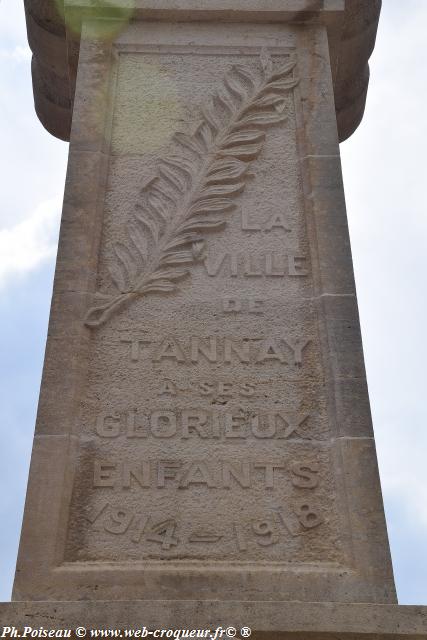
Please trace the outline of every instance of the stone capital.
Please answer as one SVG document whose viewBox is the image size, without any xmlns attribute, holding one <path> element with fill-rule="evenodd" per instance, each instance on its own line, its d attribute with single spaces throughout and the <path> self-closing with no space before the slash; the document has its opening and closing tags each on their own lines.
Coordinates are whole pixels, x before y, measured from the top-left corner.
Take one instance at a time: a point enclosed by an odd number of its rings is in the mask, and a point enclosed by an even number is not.
<svg viewBox="0 0 427 640">
<path fill-rule="evenodd" d="M 381 0 L 170 0 L 121 0 L 115 4 L 124 9 L 132 9 L 132 20 L 204 21 L 237 22 L 281 22 L 304 23 L 323 22 L 328 28 L 337 120 L 340 140 L 344 140 L 350 136 L 361 122 L 364 111 L 369 80 L 369 68 L 368 61 L 374 47 L 381 4 Z M 80 36 L 67 28 L 67 17 L 76 12 L 90 15 L 94 3 L 90 0 L 48 0 L 25 0 L 29 44 L 33 52 L 32 73 L 36 111 L 43 125 L 54 135 L 65 140 L 69 140 L 74 99 Z M 106 11 L 111 3 L 106 2 Z M 63 4 L 58 10 L 58 2 Z"/>
</svg>

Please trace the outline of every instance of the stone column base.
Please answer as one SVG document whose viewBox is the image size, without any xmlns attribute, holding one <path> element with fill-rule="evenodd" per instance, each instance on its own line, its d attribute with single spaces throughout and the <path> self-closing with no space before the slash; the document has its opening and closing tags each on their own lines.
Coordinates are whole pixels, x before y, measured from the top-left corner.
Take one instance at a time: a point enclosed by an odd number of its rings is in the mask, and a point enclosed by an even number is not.
<svg viewBox="0 0 427 640">
<path fill-rule="evenodd" d="M 241 637 L 240 630 L 244 627 L 251 628 L 251 638 L 269 638 L 290 640 L 427 640 L 427 607 L 366 604 L 318 603 L 250 601 L 194 601 L 141 600 L 135 601 L 17 602 L 0 604 L 0 627 L 14 627 L 21 635 L 25 627 L 50 630 L 86 628 L 103 630 L 107 629 L 130 630 L 144 629 L 210 629 L 213 637 L 220 626 L 223 630 L 223 639 L 227 627 L 235 627 L 237 631 L 236 638 Z M 19 637 L 11 631 L 0 630 L 0 637 Z M 92 637 L 89 630 L 86 637 Z M 32 637 L 27 629 L 27 637 Z M 220 638 L 220 630 L 216 638 Z"/>
</svg>

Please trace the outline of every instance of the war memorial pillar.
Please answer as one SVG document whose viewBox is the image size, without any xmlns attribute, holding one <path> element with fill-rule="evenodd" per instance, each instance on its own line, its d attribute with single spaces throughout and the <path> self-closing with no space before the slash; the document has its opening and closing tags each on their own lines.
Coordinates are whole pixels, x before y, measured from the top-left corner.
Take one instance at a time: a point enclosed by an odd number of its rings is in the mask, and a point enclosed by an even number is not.
<svg viewBox="0 0 427 640">
<path fill-rule="evenodd" d="M 37 113 L 52 134 L 70 139 L 70 154 L 46 356 L 13 602 L 2 610 L 22 621 L 26 611 L 41 624 L 52 615 L 56 623 L 135 628 L 242 626 L 282 638 L 421 638 L 427 629 L 424 610 L 397 606 L 368 399 L 338 145 L 353 132 L 362 118 L 368 80 L 367 61 L 374 45 L 380 2 L 350 0 L 144 0 L 108 2 L 65 0 L 65 7 L 28 0 L 26 4 Z"/>
</svg>

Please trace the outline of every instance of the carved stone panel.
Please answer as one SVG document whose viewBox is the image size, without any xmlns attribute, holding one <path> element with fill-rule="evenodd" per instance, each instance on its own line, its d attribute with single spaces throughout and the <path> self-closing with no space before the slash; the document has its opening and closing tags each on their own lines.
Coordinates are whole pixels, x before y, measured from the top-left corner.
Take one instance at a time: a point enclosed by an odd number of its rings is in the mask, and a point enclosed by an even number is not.
<svg viewBox="0 0 427 640">
<path fill-rule="evenodd" d="M 37 566 L 43 597 L 145 598 L 150 597 L 231 597 L 238 589 L 241 599 L 391 600 L 393 591 L 366 391 L 343 203 L 326 34 L 321 27 L 134 24 L 111 45 L 90 39 L 82 45 L 56 288 L 38 425 L 39 446 L 48 448 L 34 457 L 32 477 L 40 476 L 40 463 L 55 436 L 61 462 L 48 507 L 55 522 L 50 559 L 36 548 Z M 24 533 L 16 593 L 34 596 L 28 579 Z M 26 523 L 30 526 L 35 499 L 30 490 Z"/>
</svg>

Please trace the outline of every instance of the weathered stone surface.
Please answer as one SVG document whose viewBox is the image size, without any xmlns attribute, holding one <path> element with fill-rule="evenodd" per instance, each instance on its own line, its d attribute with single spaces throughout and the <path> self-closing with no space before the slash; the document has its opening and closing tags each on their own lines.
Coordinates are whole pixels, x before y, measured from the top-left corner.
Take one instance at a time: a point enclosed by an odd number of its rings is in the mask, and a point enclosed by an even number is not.
<svg viewBox="0 0 427 640">
<path fill-rule="evenodd" d="M 345 3 L 345 20 L 331 31 L 331 45 L 336 63 L 334 67 L 334 92 L 340 140 L 344 140 L 353 133 L 363 116 L 369 79 L 368 61 L 374 46 L 381 0 L 307 0 L 243 0 L 239 3 L 228 0 L 181 0 L 177 3 L 166 0 L 120 0 L 119 5 L 136 7 L 139 15 L 147 19 L 168 20 L 181 19 L 197 21 L 211 19 L 222 21 L 240 20 L 239 10 L 245 8 L 247 20 L 257 22 L 288 19 L 297 21 L 302 18 L 314 20 Z M 63 139 L 69 139 L 75 86 L 76 56 L 78 52 L 73 35 L 66 31 L 63 11 L 70 10 L 76 5 L 87 6 L 91 3 L 77 0 L 25 0 L 29 43 L 33 51 L 33 80 L 36 111 L 44 126 L 54 135 Z M 179 9 L 181 18 L 176 14 Z"/>
<path fill-rule="evenodd" d="M 72 602 L 17 602 L 0 605 L 0 620 L 2 625 L 14 627 L 21 630 L 25 627 L 52 629 L 75 629 L 80 626 L 89 629 L 106 629 L 133 630 L 146 628 L 150 630 L 161 629 L 211 629 L 213 637 L 218 628 L 236 627 L 238 638 L 241 627 L 249 627 L 252 631 L 251 638 L 258 639 L 303 640 L 425 640 L 427 633 L 427 607 L 329 603 L 271 602 L 248 602 L 232 600 L 225 602 L 150 600 L 146 601 Z"/>
<path fill-rule="evenodd" d="M 281 22 L 268 23 L 266 17 L 279 10 L 277 3 L 234 2 L 209 4 L 158 3 L 153 13 L 163 21 L 146 21 L 147 3 L 141 2 L 132 22 L 113 39 L 106 40 L 98 19 L 86 18 L 80 47 L 69 164 L 48 343 L 14 596 L 15 600 L 185 600 L 396 602 L 369 409 L 339 157 L 333 79 L 339 57 L 329 45 L 344 14 L 342 2 L 315 3 L 320 12 L 291 13 L 292 2 L 283 3 Z M 216 11 L 228 12 L 234 21 L 218 22 Z"/>
<path fill-rule="evenodd" d="M 33 76 L 38 113 L 55 135 L 68 136 L 71 96 L 74 102 L 70 154 L 48 339 L 13 602 L 0 605 L 3 638 L 43 630 L 103 630 L 211 630 L 212 638 L 224 637 L 225 628 L 251 628 L 253 639 L 314 640 L 426 640 L 427 608 L 397 606 L 372 429 L 348 233 L 338 143 L 344 137 L 354 129 L 363 110 L 368 75 L 363 68 L 374 40 L 380 2 L 300 1 L 137 0 L 132 22 L 111 36 L 111 25 L 91 12 L 92 0 L 67 0 L 67 18 L 83 20 L 81 42 L 62 23 L 49 1 L 26 1 L 31 46 L 36 53 Z"/>
</svg>

